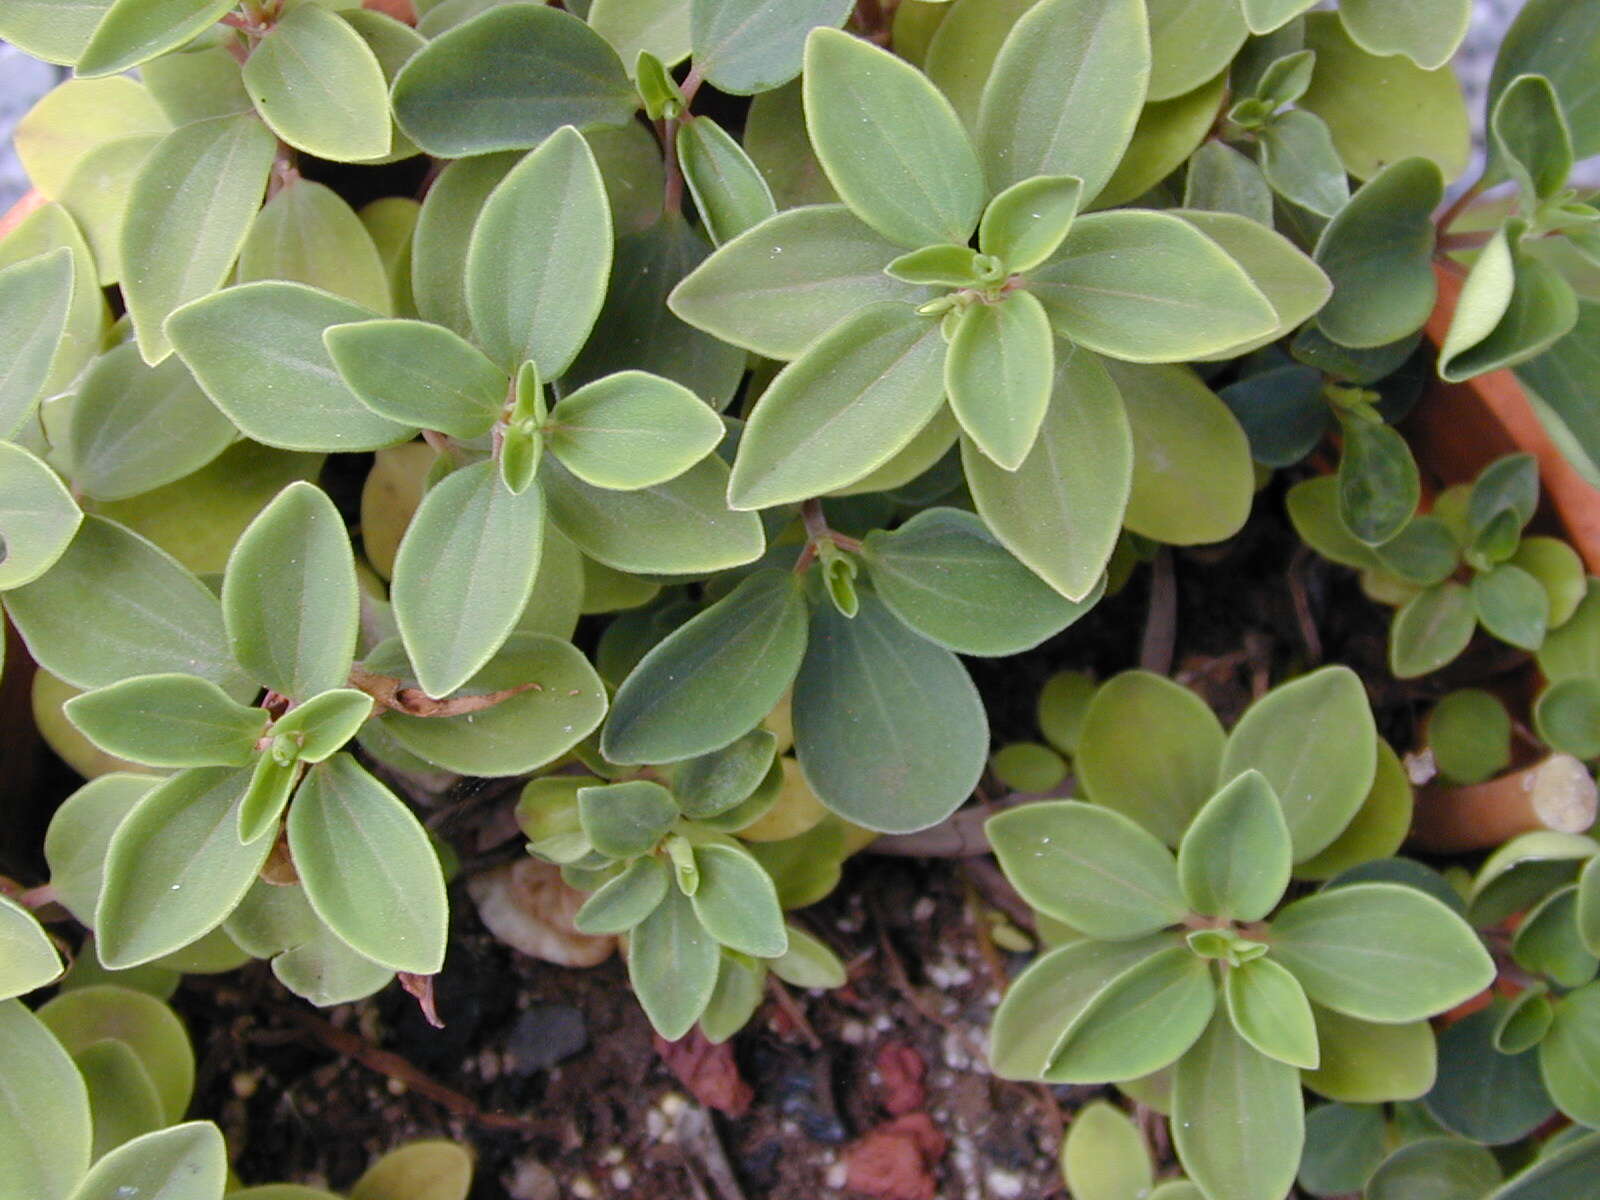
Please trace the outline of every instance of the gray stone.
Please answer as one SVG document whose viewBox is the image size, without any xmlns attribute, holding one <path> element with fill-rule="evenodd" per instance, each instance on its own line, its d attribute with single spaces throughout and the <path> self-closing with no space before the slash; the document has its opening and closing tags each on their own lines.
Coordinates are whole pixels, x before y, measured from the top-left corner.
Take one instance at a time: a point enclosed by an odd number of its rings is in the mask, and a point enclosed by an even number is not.
<svg viewBox="0 0 1600 1200">
<path fill-rule="evenodd" d="M 581 1052 L 588 1045 L 585 1019 L 581 1011 L 571 1006 L 554 1004 L 532 1005 L 520 1015 L 508 1038 L 504 1052 L 506 1072 L 516 1076 L 527 1076 L 549 1068 Z"/>
</svg>

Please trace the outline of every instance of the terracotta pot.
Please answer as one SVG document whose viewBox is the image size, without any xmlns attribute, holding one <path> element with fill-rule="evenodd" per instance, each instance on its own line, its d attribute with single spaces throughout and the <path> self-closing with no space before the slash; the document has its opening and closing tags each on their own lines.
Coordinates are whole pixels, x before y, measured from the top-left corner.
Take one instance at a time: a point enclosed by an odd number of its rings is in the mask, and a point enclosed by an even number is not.
<svg viewBox="0 0 1600 1200">
<path fill-rule="evenodd" d="M 1542 503 L 1545 519 L 1554 523 L 1577 550 L 1591 573 L 1600 575 L 1600 495 L 1565 458 L 1544 429 L 1512 371 L 1502 369 L 1455 385 L 1436 380 L 1407 422 L 1406 430 L 1420 465 L 1445 485 L 1469 481 L 1489 462 L 1508 453 L 1527 451 L 1538 459 L 1544 496 Z M 1439 346 L 1449 330 L 1464 279 L 1449 267 L 1436 267 L 1440 298 L 1426 328 L 1429 338 Z"/>
</svg>

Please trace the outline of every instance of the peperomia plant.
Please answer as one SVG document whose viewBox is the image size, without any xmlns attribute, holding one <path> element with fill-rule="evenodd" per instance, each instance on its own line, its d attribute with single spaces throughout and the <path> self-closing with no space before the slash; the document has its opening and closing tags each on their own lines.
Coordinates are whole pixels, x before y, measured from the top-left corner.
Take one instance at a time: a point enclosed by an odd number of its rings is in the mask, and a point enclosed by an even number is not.
<svg viewBox="0 0 1600 1200">
<path fill-rule="evenodd" d="M 532 781 L 523 789 L 516 813 L 534 854 L 561 865 L 570 884 L 592 894 L 574 916 L 574 927 L 586 934 L 627 934 L 631 985 L 658 1033 L 671 1041 L 683 1037 L 697 1022 L 712 1042 L 724 1041 L 747 1022 L 762 1000 L 767 972 L 801 987 L 840 986 L 846 975 L 835 954 L 813 936 L 784 922 L 782 893 L 763 857 L 763 847 L 782 844 L 763 839 L 747 844 L 738 836 L 768 818 L 785 789 L 785 766 L 774 733 L 759 728 L 719 751 L 689 759 L 663 771 L 628 774 L 611 782 L 590 776 L 558 775 Z"/>
<path fill-rule="evenodd" d="M 1310 895 L 1286 896 L 1297 868 L 1308 875 L 1361 811 L 1379 769 L 1377 742 L 1359 683 L 1343 668 L 1327 668 L 1263 696 L 1225 740 L 1205 706 L 1192 707 L 1165 681 L 1132 675 L 1110 682 L 1088 709 L 1084 739 L 1110 704 L 1188 712 L 1187 727 L 1144 724 L 1145 760 L 1130 777 L 1095 784 L 1085 746 L 1079 753 L 1091 802 L 1072 800 L 1024 805 L 989 819 L 988 834 L 1011 883 L 1038 911 L 1067 927 L 1066 941 L 1033 963 L 1008 990 L 994 1020 L 990 1060 L 1002 1077 L 1068 1083 L 1130 1082 L 1170 1067 L 1174 1139 L 1187 1174 L 1208 1195 L 1267 1200 L 1283 1195 L 1299 1168 L 1303 1132 L 1301 1076 L 1315 1089 L 1318 1071 L 1334 1076 L 1348 1045 L 1396 1031 L 1431 1041 L 1425 1019 L 1467 1000 L 1493 980 L 1493 962 L 1466 922 L 1437 898 L 1404 883 L 1341 876 Z"/>
<path fill-rule="evenodd" d="M 1389 659 L 1392 672 L 1403 678 L 1419 677 L 1448 665 L 1466 649 L 1478 627 L 1513 647 L 1538 652 L 1548 633 L 1571 619 L 1585 593 L 1584 567 L 1575 550 L 1556 538 L 1523 535 L 1539 504 L 1537 463 L 1526 454 L 1509 456 L 1488 465 L 1471 485 L 1458 485 L 1441 492 L 1428 513 L 1416 513 L 1415 478 L 1410 495 L 1398 497 L 1410 516 L 1391 534 L 1374 543 L 1354 532 L 1345 516 L 1344 478 L 1321 477 L 1296 485 L 1288 495 L 1289 513 L 1300 536 L 1323 557 L 1363 571 L 1363 585 L 1374 598 L 1399 608 L 1390 629 Z"/>
</svg>

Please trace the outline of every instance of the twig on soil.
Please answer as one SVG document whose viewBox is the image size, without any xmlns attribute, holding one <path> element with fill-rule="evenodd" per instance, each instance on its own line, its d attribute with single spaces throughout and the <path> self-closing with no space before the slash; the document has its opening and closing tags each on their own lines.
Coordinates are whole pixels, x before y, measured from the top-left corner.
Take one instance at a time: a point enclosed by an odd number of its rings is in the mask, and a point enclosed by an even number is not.
<svg viewBox="0 0 1600 1200">
<path fill-rule="evenodd" d="M 544 1135 L 550 1132 L 548 1123 L 509 1114 L 485 1112 L 473 1100 L 430 1077 L 402 1056 L 373 1046 L 360 1036 L 339 1029 L 321 1018 L 296 1008 L 285 1006 L 274 1006 L 287 1018 L 330 1049 L 357 1062 L 375 1072 L 402 1083 L 408 1088 L 460 1117 L 488 1128 Z"/>
<path fill-rule="evenodd" d="M 775 976 L 769 973 L 767 977 L 768 986 L 775 1000 L 787 1019 L 792 1023 L 813 1051 L 820 1050 L 823 1044 L 800 1004 L 782 981 Z"/>
<path fill-rule="evenodd" d="M 681 1110 L 676 1127 L 676 1144 L 682 1153 L 687 1172 L 703 1193 L 698 1170 L 704 1170 L 721 1200 L 746 1200 L 717 1132 L 714 1117 L 700 1105 L 688 1104 Z M 697 1152 L 697 1159 L 689 1158 L 688 1148 Z"/>
<path fill-rule="evenodd" d="M 1176 643 L 1177 593 L 1171 551 L 1163 546 L 1157 551 L 1151 570 L 1148 614 L 1140 646 L 1140 667 L 1162 676 L 1168 676 L 1172 668 Z"/>
<path fill-rule="evenodd" d="M 1323 648 L 1314 615 L 1311 608 L 1304 572 L 1313 559 L 1309 547 L 1301 545 L 1297 549 L 1291 561 L 1286 576 L 1297 624 L 1311 665 L 1321 663 L 1323 656 Z"/>
</svg>

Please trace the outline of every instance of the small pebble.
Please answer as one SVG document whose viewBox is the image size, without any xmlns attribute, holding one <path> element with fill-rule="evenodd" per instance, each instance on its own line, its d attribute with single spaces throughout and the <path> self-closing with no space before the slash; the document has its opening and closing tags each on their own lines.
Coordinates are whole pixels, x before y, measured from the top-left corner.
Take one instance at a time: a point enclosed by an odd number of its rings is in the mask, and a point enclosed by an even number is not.
<svg viewBox="0 0 1600 1200">
<path fill-rule="evenodd" d="M 532 1006 L 521 1014 L 507 1039 L 504 1054 L 506 1072 L 516 1076 L 528 1076 L 550 1067 L 581 1052 L 588 1044 L 586 1022 L 581 1011 L 571 1006 L 555 1004 L 541 1004 Z"/>
</svg>

